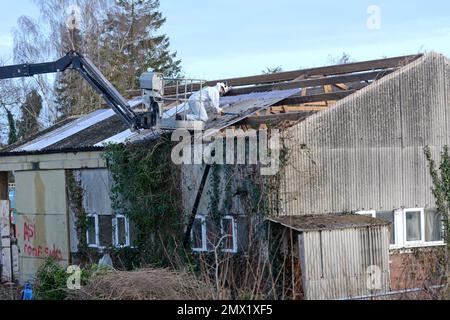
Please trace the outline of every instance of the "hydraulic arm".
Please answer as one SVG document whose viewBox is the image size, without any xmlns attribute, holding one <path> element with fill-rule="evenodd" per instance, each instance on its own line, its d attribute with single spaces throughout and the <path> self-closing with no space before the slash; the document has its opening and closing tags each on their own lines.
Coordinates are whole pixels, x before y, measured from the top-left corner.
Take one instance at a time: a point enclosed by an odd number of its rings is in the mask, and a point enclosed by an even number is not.
<svg viewBox="0 0 450 320">
<path fill-rule="evenodd" d="M 37 64 L 26 64 L 0 67 L 0 80 L 24 77 L 30 77 L 35 75 L 62 72 L 70 69 L 78 71 L 83 78 L 90 84 L 97 93 L 101 95 L 110 108 L 111 107 L 121 119 L 125 123 L 132 129 L 150 129 L 156 125 L 157 117 L 160 112 L 158 103 L 151 101 L 147 112 L 140 113 L 134 112 L 128 103 L 116 89 L 103 75 L 89 59 L 76 52 L 72 51 L 57 61 Z"/>
</svg>

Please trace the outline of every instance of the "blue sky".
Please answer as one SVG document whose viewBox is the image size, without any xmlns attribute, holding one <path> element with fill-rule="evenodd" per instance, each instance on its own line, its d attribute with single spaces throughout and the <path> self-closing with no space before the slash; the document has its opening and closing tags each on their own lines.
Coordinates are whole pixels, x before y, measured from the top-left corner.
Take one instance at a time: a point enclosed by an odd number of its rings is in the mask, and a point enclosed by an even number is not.
<svg viewBox="0 0 450 320">
<path fill-rule="evenodd" d="M 187 76 L 205 79 L 213 79 L 258 74 L 267 67 L 281 66 L 285 70 L 289 70 L 330 64 L 330 56 L 336 57 L 346 52 L 355 60 L 377 59 L 386 56 L 395 56 L 416 53 L 420 51 L 438 51 L 450 56 L 450 2 L 431 0 L 390 1 L 384 0 L 310 1 L 278 0 L 274 1 L 264 0 L 198 0 L 192 1 L 170 0 L 161 0 L 161 10 L 167 18 L 167 22 L 162 31 L 170 36 L 172 47 L 183 61 L 183 67 Z M 37 17 L 38 13 L 35 6 L 31 0 L 17 0 L 8 4 L 8 11 L 4 10 L 0 11 L 0 55 L 7 58 L 11 57 L 12 41 L 10 33 L 20 15 L 26 14 Z M 377 5 L 381 10 L 381 30 L 370 30 L 367 26 L 368 15 L 367 10 L 370 5 Z"/>
</svg>

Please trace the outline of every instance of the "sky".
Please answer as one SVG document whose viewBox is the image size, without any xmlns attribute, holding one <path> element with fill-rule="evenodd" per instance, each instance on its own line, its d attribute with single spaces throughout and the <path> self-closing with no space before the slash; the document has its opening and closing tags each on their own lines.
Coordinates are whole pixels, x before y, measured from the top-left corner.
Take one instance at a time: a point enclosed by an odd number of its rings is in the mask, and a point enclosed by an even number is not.
<svg viewBox="0 0 450 320">
<path fill-rule="evenodd" d="M 209 80 L 259 74 L 268 67 L 282 67 L 285 71 L 330 64 L 332 59 L 341 56 L 344 52 L 350 55 L 353 60 L 358 61 L 411 54 L 427 51 L 437 51 L 450 56 L 450 2 L 438 0 L 417 0 L 401 1 L 373 0 L 369 1 L 359 0 L 327 1 L 273 0 L 197 0 L 193 1 L 171 0 L 161 0 L 160 8 L 167 21 L 161 31 L 170 37 L 172 50 L 176 51 L 181 59 L 184 72 L 187 77 Z M 38 17 L 38 12 L 32 0 L 8 1 L 8 10 L 0 10 L 0 56 L 9 60 L 12 55 L 12 40 L 11 31 L 15 27 L 17 18 L 23 15 Z M 367 10 L 375 5 L 375 10 Z"/>
</svg>

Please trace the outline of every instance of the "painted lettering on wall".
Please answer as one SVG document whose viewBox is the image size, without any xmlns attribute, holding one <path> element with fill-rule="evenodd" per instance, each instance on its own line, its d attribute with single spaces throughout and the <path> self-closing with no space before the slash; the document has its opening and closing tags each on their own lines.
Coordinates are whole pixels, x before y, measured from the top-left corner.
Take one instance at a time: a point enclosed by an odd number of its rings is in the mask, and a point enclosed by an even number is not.
<svg viewBox="0 0 450 320">
<path fill-rule="evenodd" d="M 63 260 L 62 252 L 55 243 L 48 246 L 36 246 L 31 243 L 36 241 L 36 228 L 35 224 L 29 224 L 25 222 L 24 224 L 23 241 L 24 239 L 23 254 L 30 257 L 40 258 L 51 257 L 57 258 L 55 259 L 59 260 Z"/>
</svg>

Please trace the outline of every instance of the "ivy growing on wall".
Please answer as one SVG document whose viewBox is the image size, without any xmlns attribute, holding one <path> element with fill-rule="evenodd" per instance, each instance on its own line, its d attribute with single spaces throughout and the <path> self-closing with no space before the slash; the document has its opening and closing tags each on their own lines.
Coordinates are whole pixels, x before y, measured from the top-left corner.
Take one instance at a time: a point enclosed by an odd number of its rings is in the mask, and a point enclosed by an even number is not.
<svg viewBox="0 0 450 320">
<path fill-rule="evenodd" d="M 76 179 L 73 171 L 68 170 L 66 173 L 67 197 L 71 212 L 74 216 L 76 224 L 76 232 L 78 240 L 78 251 L 75 257 L 80 264 L 91 264 L 95 261 L 98 261 L 99 253 L 88 247 L 86 236 L 89 225 L 86 212 L 83 207 L 83 201 L 84 191 L 80 184 Z"/>
<path fill-rule="evenodd" d="M 173 263 L 172 258 L 178 249 L 183 237 L 183 216 L 181 204 L 181 190 L 179 175 L 179 168 L 172 163 L 171 158 L 172 143 L 169 136 L 162 136 L 157 141 L 128 145 L 109 145 L 103 155 L 113 179 L 112 196 L 113 207 L 116 212 L 125 214 L 129 219 L 131 224 L 132 245 L 139 254 L 139 261 L 133 262 L 137 264 L 149 264 L 165 267 Z"/>
<path fill-rule="evenodd" d="M 447 247 L 440 254 L 439 260 L 442 267 L 443 267 L 445 279 L 447 298 L 450 293 L 449 289 L 450 283 L 450 223 L 449 219 L 450 203 L 450 156 L 449 147 L 446 145 L 441 153 L 441 160 L 439 166 L 432 157 L 431 150 L 428 146 L 425 149 L 425 155 L 428 162 L 433 184 L 432 192 L 435 198 L 438 211 L 442 216 L 443 226 L 444 232 L 443 236 Z"/>
</svg>

